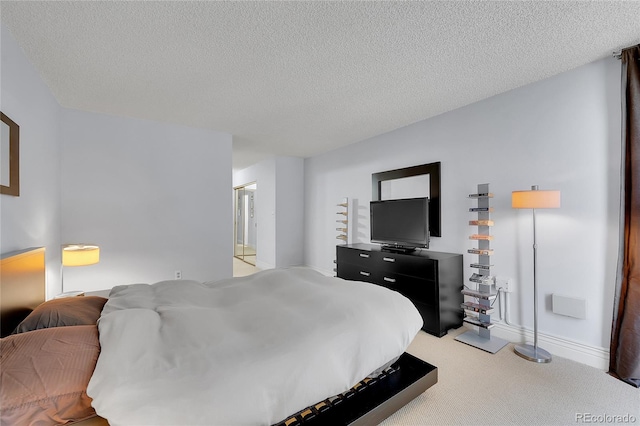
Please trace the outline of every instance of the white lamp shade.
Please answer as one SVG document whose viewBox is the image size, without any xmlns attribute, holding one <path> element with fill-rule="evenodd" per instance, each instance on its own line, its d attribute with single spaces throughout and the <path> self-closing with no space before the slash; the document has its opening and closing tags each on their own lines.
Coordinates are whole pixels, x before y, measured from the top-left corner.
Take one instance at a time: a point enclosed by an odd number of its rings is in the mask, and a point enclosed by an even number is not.
<svg viewBox="0 0 640 426">
<path fill-rule="evenodd" d="M 99 247 L 95 245 L 74 244 L 64 245 L 62 251 L 62 262 L 63 266 L 84 266 L 99 263 L 100 250 Z"/>
<path fill-rule="evenodd" d="M 561 204 L 561 195 L 559 190 L 543 190 L 531 189 L 533 190 L 517 191 L 512 191 L 512 208 L 521 209 L 559 208 Z"/>
</svg>

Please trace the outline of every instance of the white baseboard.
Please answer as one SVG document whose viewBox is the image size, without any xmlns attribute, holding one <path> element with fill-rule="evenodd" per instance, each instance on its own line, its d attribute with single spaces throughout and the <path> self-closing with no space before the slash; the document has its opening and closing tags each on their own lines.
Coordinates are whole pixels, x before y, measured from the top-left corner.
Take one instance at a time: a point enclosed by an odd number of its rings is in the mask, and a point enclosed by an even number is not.
<svg viewBox="0 0 640 426">
<path fill-rule="evenodd" d="M 565 358 L 591 366 L 604 371 L 608 371 L 609 365 L 609 350 L 604 348 L 591 346 L 569 340 L 564 338 L 545 334 L 538 332 L 538 346 L 557 356 Z M 530 330 L 497 322 L 496 326 L 491 329 L 492 335 L 502 338 L 515 343 L 533 342 L 533 332 Z"/>
<path fill-rule="evenodd" d="M 603 371 L 608 371 L 609 365 L 609 357 L 610 353 L 608 348 L 597 347 L 587 345 L 564 338 L 545 334 L 538 332 L 538 345 L 549 352 L 553 355 L 588 365 Z M 515 343 L 533 342 L 533 331 L 524 328 L 503 323 L 496 323 L 496 326 L 491 329 L 492 335 L 509 341 Z M 327 276 L 335 276 L 334 271 L 327 271 L 317 267 L 311 266 L 307 266 Z M 465 324 L 465 327 L 473 329 L 474 327 Z"/>
<path fill-rule="evenodd" d="M 261 261 L 256 261 L 256 267 L 262 270 L 270 269 L 274 269 L 274 266 L 265 262 Z"/>
</svg>

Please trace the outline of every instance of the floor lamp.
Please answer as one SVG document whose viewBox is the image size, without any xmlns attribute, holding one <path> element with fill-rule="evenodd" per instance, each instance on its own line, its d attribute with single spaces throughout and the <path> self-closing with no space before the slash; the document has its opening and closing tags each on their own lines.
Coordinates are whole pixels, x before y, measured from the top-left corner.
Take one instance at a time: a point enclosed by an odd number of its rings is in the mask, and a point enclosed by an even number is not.
<svg viewBox="0 0 640 426">
<path fill-rule="evenodd" d="M 537 340 L 538 336 L 537 327 L 537 314 L 538 306 L 536 273 L 537 265 L 536 221 L 535 209 L 544 208 L 559 208 L 561 199 L 560 195 L 560 191 L 552 190 L 538 190 L 538 186 L 534 185 L 529 191 L 512 191 L 512 208 L 521 209 L 532 209 L 533 215 L 533 274 L 534 306 L 534 341 L 533 345 L 529 344 L 516 345 L 514 349 L 515 353 L 524 358 L 530 361 L 541 363 L 547 363 L 551 361 L 551 354 L 538 346 Z"/>
<path fill-rule="evenodd" d="M 61 279 L 61 287 L 62 293 L 55 297 L 62 297 L 79 296 L 84 294 L 84 291 L 74 292 L 64 292 L 63 272 L 65 267 L 85 266 L 99 263 L 100 251 L 99 247 L 95 245 L 79 244 L 68 244 L 62 246 Z"/>
</svg>

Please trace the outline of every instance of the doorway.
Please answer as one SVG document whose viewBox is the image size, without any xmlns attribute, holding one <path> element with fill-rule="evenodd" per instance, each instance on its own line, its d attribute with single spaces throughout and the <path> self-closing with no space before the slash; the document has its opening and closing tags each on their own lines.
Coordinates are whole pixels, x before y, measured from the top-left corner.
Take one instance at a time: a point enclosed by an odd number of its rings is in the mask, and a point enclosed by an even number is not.
<svg viewBox="0 0 640 426">
<path fill-rule="evenodd" d="M 256 206 L 257 182 L 248 184 L 234 188 L 235 209 L 234 222 L 234 257 L 252 265 L 256 266 L 257 250 L 257 235 Z"/>
</svg>

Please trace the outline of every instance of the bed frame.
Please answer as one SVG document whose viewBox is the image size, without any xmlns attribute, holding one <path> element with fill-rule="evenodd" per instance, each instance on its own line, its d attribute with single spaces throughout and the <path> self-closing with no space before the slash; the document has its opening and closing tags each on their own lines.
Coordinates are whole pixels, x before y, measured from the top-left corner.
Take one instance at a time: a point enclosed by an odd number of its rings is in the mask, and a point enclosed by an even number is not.
<svg viewBox="0 0 640 426">
<path fill-rule="evenodd" d="M 436 367 L 405 352 L 383 375 L 374 380 L 364 380 L 337 398 L 330 398 L 291 416 L 277 424 L 284 426 L 310 426 L 327 424 L 356 426 L 378 424 L 432 386 L 437 383 L 438 372 Z M 23 250 L 2 254 L 0 269 L 0 306 L 2 337 L 10 334 L 20 321 L 26 317 L 36 306 L 45 301 L 45 248 L 30 248 Z M 73 424 L 81 426 L 108 426 L 108 422 L 99 416 Z"/>
<path fill-rule="evenodd" d="M 362 426 L 378 424 L 418 396 L 437 382 L 437 368 L 405 352 L 396 362 L 381 375 L 374 379 L 365 379 L 345 393 L 318 403 L 303 410 L 276 424 L 275 426 L 301 426 L 340 425 Z"/>
</svg>

